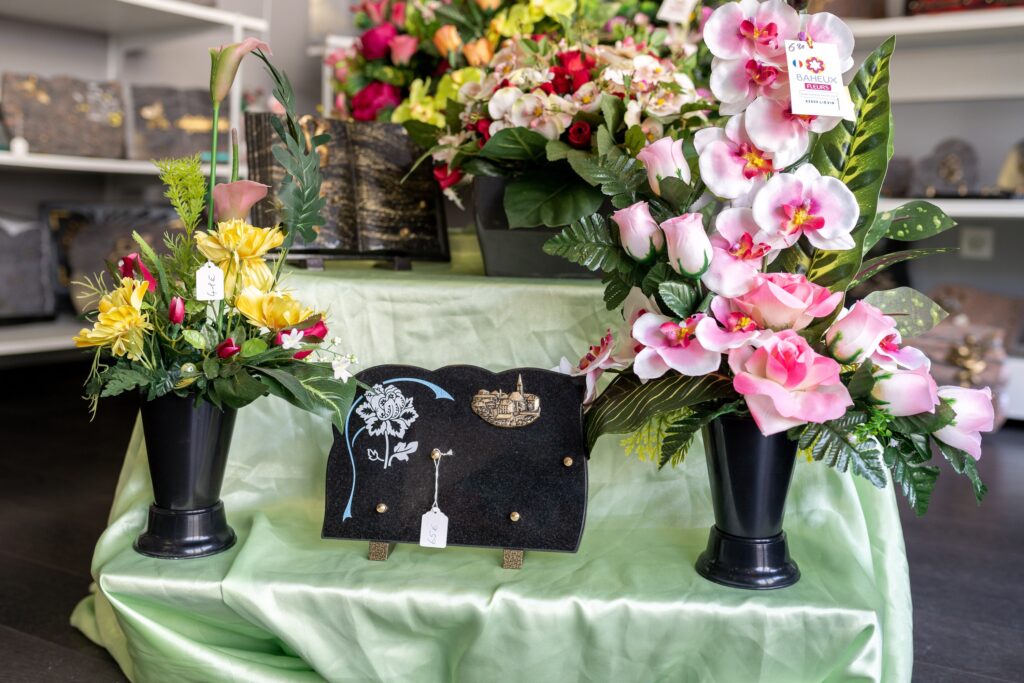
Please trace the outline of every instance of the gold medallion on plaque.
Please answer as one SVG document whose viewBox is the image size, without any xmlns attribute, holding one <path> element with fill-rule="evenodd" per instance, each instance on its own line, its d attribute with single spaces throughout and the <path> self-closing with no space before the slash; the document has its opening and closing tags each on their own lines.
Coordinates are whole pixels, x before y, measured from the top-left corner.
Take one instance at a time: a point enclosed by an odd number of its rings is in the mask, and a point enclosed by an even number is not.
<svg viewBox="0 0 1024 683">
<path fill-rule="evenodd" d="M 518 378 L 516 389 L 510 394 L 500 390 L 489 391 L 481 389 L 473 398 L 471 404 L 473 412 L 489 424 L 499 427 L 508 428 L 524 427 L 533 423 L 540 417 L 541 408 L 540 397 L 524 392 L 521 374 Z"/>
</svg>

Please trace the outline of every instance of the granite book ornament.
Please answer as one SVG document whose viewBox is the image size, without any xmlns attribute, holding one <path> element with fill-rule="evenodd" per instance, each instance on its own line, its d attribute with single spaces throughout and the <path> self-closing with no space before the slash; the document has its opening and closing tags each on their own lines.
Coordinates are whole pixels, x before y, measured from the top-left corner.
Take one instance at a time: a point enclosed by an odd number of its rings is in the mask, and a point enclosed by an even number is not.
<svg viewBox="0 0 1024 683">
<path fill-rule="evenodd" d="M 914 197 L 961 197 L 976 196 L 979 192 L 978 156 L 975 150 L 967 141 L 951 138 L 939 143 L 930 155 L 919 160 L 914 168 L 911 192 Z"/>
<path fill-rule="evenodd" d="M 321 134 L 330 135 L 330 141 L 318 148 L 323 178 L 322 195 L 327 199 L 326 224 L 320 228 L 316 240 L 309 244 L 297 242 L 291 254 L 365 258 L 386 257 L 405 257 L 428 260 L 449 260 L 449 251 L 438 188 L 427 163 L 412 169 L 420 153 L 401 125 L 369 122 L 352 122 L 306 116 L 301 122 L 308 141 Z M 273 113 L 250 113 L 245 116 L 250 179 L 271 186 L 270 198 L 254 207 L 253 220 L 260 227 L 279 223 L 275 197 L 280 188 L 284 170 L 274 159 L 272 148 L 274 144 Z"/>
<path fill-rule="evenodd" d="M 54 278 L 55 268 L 51 239 L 43 223 L 39 221 L 25 220 L 11 216 L 0 215 L 0 319 L 5 320 L 35 318 L 52 316 L 55 311 Z"/>
<path fill-rule="evenodd" d="M 324 538 L 370 540 L 370 559 L 386 560 L 392 543 L 414 543 L 438 549 L 451 545 L 503 548 L 504 566 L 519 568 L 524 550 L 576 552 L 583 531 L 587 497 L 587 456 L 582 409 L 584 387 L 581 379 L 541 369 L 525 368 L 495 373 L 473 366 L 453 366 L 434 371 L 395 365 L 371 368 L 356 376 L 368 388 L 358 390 L 342 434 L 336 428 L 327 473 Z"/>
<path fill-rule="evenodd" d="M 124 108 L 121 85 L 116 82 L 87 81 L 64 76 L 46 78 L 33 74 L 4 73 L 2 83 L 2 99 L 0 103 L 0 113 L 7 130 L 15 131 L 28 142 L 31 152 L 53 154 L 116 158 L 123 158 L 125 154 Z"/>
<path fill-rule="evenodd" d="M 133 133 L 129 150 L 130 158 L 144 160 L 182 157 L 209 151 L 209 143 L 212 126 L 209 91 L 202 89 L 182 89 L 154 86 L 132 86 Z M 218 156 L 228 153 L 230 124 L 227 118 L 221 118 L 218 129 L 220 134 L 218 150 Z"/>
</svg>

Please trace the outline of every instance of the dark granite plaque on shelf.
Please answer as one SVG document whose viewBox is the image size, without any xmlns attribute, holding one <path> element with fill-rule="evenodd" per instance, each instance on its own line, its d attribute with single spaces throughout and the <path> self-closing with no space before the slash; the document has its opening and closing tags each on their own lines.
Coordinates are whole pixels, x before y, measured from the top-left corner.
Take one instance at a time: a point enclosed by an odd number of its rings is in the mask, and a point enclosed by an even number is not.
<svg viewBox="0 0 1024 683">
<path fill-rule="evenodd" d="M 476 546 L 518 550 L 576 551 L 583 531 L 587 498 L 587 456 L 583 427 L 582 404 L 584 389 L 581 379 L 536 368 L 517 369 L 496 373 L 472 366 L 451 366 L 436 371 L 394 365 L 374 367 L 357 375 L 371 389 L 358 391 L 342 434 L 337 431 L 328 464 L 323 537 L 420 544 L 422 518 L 433 508 L 436 473 L 438 510 L 448 517 L 447 545 Z"/>
<path fill-rule="evenodd" d="M 87 81 L 64 76 L 46 78 L 33 74 L 3 73 L 1 108 L 3 122 L 12 137 L 20 135 L 28 141 L 31 152 L 41 153 L 112 158 L 123 158 L 125 154 L 124 108 L 121 85 L 116 82 Z"/>
<path fill-rule="evenodd" d="M 133 133 L 129 153 L 132 159 L 146 160 L 185 157 L 198 153 L 209 152 L 212 129 L 212 113 L 209 92 L 203 89 L 184 89 L 156 86 L 132 86 Z M 219 134 L 218 153 L 229 154 L 230 140 L 230 124 L 226 116 L 221 118 L 218 127 Z"/>
</svg>

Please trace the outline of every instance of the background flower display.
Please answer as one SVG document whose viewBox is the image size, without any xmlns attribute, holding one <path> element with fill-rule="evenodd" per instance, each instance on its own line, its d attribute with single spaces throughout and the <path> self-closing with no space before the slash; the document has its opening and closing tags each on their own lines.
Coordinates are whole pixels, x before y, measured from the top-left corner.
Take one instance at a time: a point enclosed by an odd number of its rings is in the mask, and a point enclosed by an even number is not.
<svg viewBox="0 0 1024 683">
<path fill-rule="evenodd" d="M 604 433 L 630 434 L 628 448 L 663 465 L 681 462 L 694 438 L 715 419 L 732 414 L 749 416 L 765 436 L 787 433 L 801 455 L 862 476 L 880 488 L 891 478 L 919 514 L 924 514 L 940 470 L 929 463 L 936 451 L 970 479 L 979 502 L 986 491 L 974 464 L 980 453 L 980 432 L 992 430 L 993 411 L 989 392 L 936 385 L 926 355 L 901 343 L 903 338 L 924 333 L 946 314 L 925 296 L 909 288 L 874 292 L 861 301 L 847 300 L 847 290 L 893 264 L 945 250 L 917 248 L 868 259 L 864 257 L 882 238 L 919 241 L 947 230 L 955 224 L 935 206 L 916 201 L 890 212 L 876 213 L 879 192 L 893 148 L 888 83 L 894 40 L 890 39 L 868 57 L 849 83 L 853 120 L 794 114 L 789 96 L 784 41 L 797 39 L 835 44 L 843 70 L 852 68 L 853 37 L 842 21 L 830 14 L 801 15 L 780 0 L 741 0 L 718 8 L 703 25 L 703 39 L 714 58 L 709 84 L 727 119 L 691 134 L 687 127 L 667 125 L 635 160 L 623 153 L 605 175 L 593 175 L 617 210 L 600 211 L 574 223 L 548 242 L 544 250 L 604 273 L 608 309 L 622 309 L 622 328 L 608 333 L 577 365 L 564 360 L 561 369 L 588 379 L 587 435 L 591 444 Z M 602 392 L 596 389 L 602 372 L 615 375 Z"/>
</svg>

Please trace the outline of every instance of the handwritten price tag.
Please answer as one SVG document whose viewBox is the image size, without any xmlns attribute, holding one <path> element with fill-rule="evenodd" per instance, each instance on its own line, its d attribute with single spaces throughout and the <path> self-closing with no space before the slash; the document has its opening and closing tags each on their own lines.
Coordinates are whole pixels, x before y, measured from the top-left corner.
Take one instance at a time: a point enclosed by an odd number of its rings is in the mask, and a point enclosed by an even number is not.
<svg viewBox="0 0 1024 683">
<path fill-rule="evenodd" d="M 424 547 L 435 548 L 445 548 L 447 541 L 448 519 L 446 515 L 441 512 L 439 508 L 434 507 L 422 516 L 420 535 L 420 545 Z"/>
<path fill-rule="evenodd" d="M 220 301 L 224 299 L 224 274 L 222 270 L 211 262 L 209 261 L 197 270 L 195 287 L 196 299 L 200 301 Z"/>
</svg>

